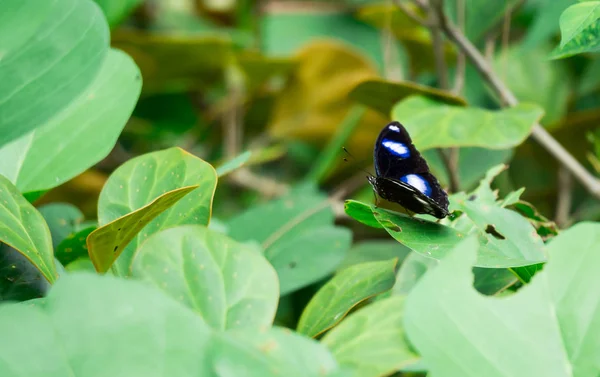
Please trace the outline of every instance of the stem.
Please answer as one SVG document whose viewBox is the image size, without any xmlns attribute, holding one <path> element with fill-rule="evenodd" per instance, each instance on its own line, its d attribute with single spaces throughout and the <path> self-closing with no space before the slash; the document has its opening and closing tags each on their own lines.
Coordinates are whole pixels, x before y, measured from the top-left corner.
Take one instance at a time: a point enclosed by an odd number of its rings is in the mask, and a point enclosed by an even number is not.
<svg viewBox="0 0 600 377">
<path fill-rule="evenodd" d="M 555 222 L 562 227 L 568 223 L 569 217 L 571 211 L 572 199 L 572 177 L 567 169 L 561 166 L 558 172 L 558 194 L 555 218 Z"/>
<path fill-rule="evenodd" d="M 466 55 L 481 75 L 490 85 L 499 96 L 510 106 L 515 106 L 518 102 L 516 97 L 504 83 L 499 78 L 492 69 L 491 66 L 477 49 L 465 36 L 462 32 L 453 25 L 450 22 L 445 16 L 441 7 L 436 8 L 441 27 L 447 37 L 455 43 Z M 550 153 L 596 198 L 600 198 L 600 181 L 593 176 L 558 142 L 538 123 L 533 126 L 532 133 L 532 137 Z"/>
</svg>

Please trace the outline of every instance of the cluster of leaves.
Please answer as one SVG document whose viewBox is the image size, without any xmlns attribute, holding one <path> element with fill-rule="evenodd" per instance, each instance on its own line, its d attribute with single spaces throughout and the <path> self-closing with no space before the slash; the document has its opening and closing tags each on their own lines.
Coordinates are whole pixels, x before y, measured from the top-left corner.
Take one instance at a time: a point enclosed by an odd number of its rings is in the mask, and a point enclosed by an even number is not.
<svg viewBox="0 0 600 377">
<path fill-rule="evenodd" d="M 354 12 L 317 12 L 290 12 L 287 5 L 274 6 L 259 18 L 262 53 L 254 51 L 256 19 L 246 2 L 228 10 L 197 2 L 188 9 L 167 0 L 150 5 L 142 0 L 55 0 L 46 2 L 6 0 L 0 4 L 0 35 L 12 35 L 0 42 L 0 284 L 1 376 L 189 375 L 194 376 L 377 376 L 405 374 L 512 376 L 597 376 L 600 372 L 600 313 L 598 224 L 585 220 L 563 231 L 543 215 L 553 208 L 555 166 L 526 138 L 539 121 L 579 159 L 598 165 L 597 138 L 587 131 L 598 117 L 596 60 L 575 56 L 586 71 L 580 76 L 559 59 L 597 50 L 600 2 L 537 1 L 516 12 L 517 1 L 497 2 L 466 0 L 465 35 L 477 45 L 494 35 L 496 24 L 512 12 L 514 25 L 525 30 L 524 36 L 491 60 L 496 70 L 511 78 L 506 82 L 523 103 L 502 110 L 470 66 L 466 69 L 464 97 L 432 86 L 434 63 L 429 32 L 395 7 L 367 2 L 354 3 Z M 444 186 L 451 180 L 435 149 L 458 149 L 458 190 L 450 196 L 451 216 L 439 222 L 425 215 L 412 217 L 366 203 L 371 194 L 368 186 L 345 202 L 346 220 L 340 221 L 339 195 L 324 192 L 360 163 L 339 167 L 341 146 L 347 146 L 359 162 L 371 155 L 373 139 L 389 118 L 402 121 Z M 380 28 L 394 37 L 387 60 L 379 49 Z M 383 79 L 395 59 L 405 81 Z M 599 208 L 583 192 L 574 202 L 584 208 Z M 561 25 L 561 44 L 551 52 L 546 46 Z M 573 221 L 599 218 L 590 210 L 573 215 Z M 448 0 L 445 11 L 454 19 L 459 10 Z M 457 54 L 449 42 L 443 49 L 449 61 Z M 271 184 L 279 197 L 262 200 Z M 254 176 L 250 165 L 266 176 Z"/>
</svg>

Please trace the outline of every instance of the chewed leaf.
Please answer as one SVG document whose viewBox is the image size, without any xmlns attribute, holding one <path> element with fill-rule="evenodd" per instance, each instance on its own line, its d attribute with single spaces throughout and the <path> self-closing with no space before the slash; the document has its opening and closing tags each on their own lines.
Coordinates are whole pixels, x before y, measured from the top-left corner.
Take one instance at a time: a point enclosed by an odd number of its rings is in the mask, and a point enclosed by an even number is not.
<svg viewBox="0 0 600 377">
<path fill-rule="evenodd" d="M 135 211 L 117 219 L 97 229 L 90 233 L 87 239 L 87 246 L 90 257 L 97 271 L 101 273 L 108 271 L 114 262 L 128 245 L 137 235 L 142 229 L 158 216 L 171 207 L 190 192 L 199 187 L 197 186 L 191 186 L 182 188 L 168 192 L 160 196 L 149 204 Z"/>
</svg>

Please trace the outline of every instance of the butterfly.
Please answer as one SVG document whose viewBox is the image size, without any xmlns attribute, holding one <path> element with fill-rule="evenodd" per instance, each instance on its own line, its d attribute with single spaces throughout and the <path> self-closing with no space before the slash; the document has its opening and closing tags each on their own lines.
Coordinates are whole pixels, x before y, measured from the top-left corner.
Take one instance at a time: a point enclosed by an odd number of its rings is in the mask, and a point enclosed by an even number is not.
<svg viewBox="0 0 600 377">
<path fill-rule="evenodd" d="M 414 146 L 406 129 L 398 122 L 394 121 L 386 125 L 380 133 L 374 146 L 374 162 L 376 175 L 366 177 L 378 196 L 388 201 L 396 203 L 413 213 L 428 214 L 440 219 L 448 216 L 448 197 L 436 178 L 430 171 L 426 162 Z"/>
</svg>

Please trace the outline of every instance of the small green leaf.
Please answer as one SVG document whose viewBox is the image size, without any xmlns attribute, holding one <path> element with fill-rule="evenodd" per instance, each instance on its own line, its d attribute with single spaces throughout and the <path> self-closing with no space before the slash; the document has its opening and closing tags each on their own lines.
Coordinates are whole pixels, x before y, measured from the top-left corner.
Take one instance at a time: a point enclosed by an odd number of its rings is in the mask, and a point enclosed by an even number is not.
<svg viewBox="0 0 600 377">
<path fill-rule="evenodd" d="M 175 147 L 142 155 L 130 160 L 114 171 L 101 191 L 98 203 L 98 215 L 99 225 L 106 226 L 110 223 L 113 234 L 105 240 L 124 240 L 123 235 L 118 236 L 113 232 L 119 232 L 119 223 L 126 222 L 130 225 L 139 221 L 148 223 L 141 233 L 139 228 L 126 230 L 129 233 L 139 233 L 127 247 L 123 250 L 121 242 L 106 245 L 112 254 L 115 247 L 122 253 L 115 265 L 121 274 L 129 275 L 133 255 L 139 244 L 151 234 L 168 227 L 187 224 L 208 225 L 211 214 L 213 196 L 216 188 L 217 174 L 211 165 L 179 148 Z M 112 258 L 105 258 L 101 267 L 107 268 L 106 263 Z M 146 217 L 142 220 L 141 216 L 150 215 L 159 216 L 153 219 Z M 173 199 L 180 199 L 185 194 L 186 198 L 178 202 Z M 163 204 L 174 207 L 168 209 Z M 102 232 L 112 232 L 108 228 Z M 194 191 L 186 196 L 188 190 Z M 135 217 L 134 223 L 130 215 Z"/>
<path fill-rule="evenodd" d="M 57 273 L 53 256 L 51 234 L 42 214 L 28 202 L 8 179 L 0 175 L 0 241 L 5 243 L 17 250 L 36 266 L 48 281 L 52 283 L 57 279 Z"/>
<path fill-rule="evenodd" d="M 564 11 L 561 16 L 559 21 L 561 32 L 561 43 L 551 54 L 551 58 L 555 59 L 568 57 L 577 54 L 587 52 L 594 52 L 600 50 L 600 1 L 586 1 L 571 6 Z"/>
<path fill-rule="evenodd" d="M 424 97 L 409 97 L 395 106 L 392 111 L 392 119 L 399 119 L 409 132 L 414 143 L 419 150 L 443 147 L 482 147 L 492 149 L 507 149 L 520 144 L 526 139 L 533 127 L 543 115 L 543 111 L 539 106 L 522 103 L 510 108 L 494 111 L 475 108 L 463 108 L 440 103 Z"/>
<path fill-rule="evenodd" d="M 216 170 L 218 177 L 222 177 L 241 167 L 248 162 L 252 155 L 252 151 L 247 151 L 226 162 L 216 168 Z"/>
<path fill-rule="evenodd" d="M 349 216 L 362 223 L 368 226 L 375 228 L 384 228 L 377 220 L 372 210 L 370 205 L 354 200 L 345 200 L 345 211 Z"/>
<path fill-rule="evenodd" d="M 147 280 L 170 296 L 184 304 L 201 316 L 212 327 L 220 330 L 243 327 L 271 326 L 274 317 L 279 296 L 277 274 L 259 250 L 234 241 L 224 235 L 201 226 L 188 225 L 175 227 L 153 234 L 139 248 L 133 263 L 133 276 Z"/>
<path fill-rule="evenodd" d="M 36 129 L 0 148 L 0 173 L 5 175 L 23 192 L 42 191 L 58 186 L 76 176 L 106 157 L 113 148 L 134 107 L 139 95 L 142 83 L 139 70 L 131 58 L 119 50 L 110 49 L 100 70 L 89 87 L 78 97 L 73 99 L 72 103 Z"/>
<path fill-rule="evenodd" d="M 600 261 L 600 226 L 596 223 L 579 223 L 555 237 L 549 245 L 550 260 L 543 270 L 537 274 L 528 286 L 507 298 L 500 299 L 482 296 L 472 289 L 471 267 L 476 257 L 477 239 L 470 238 L 457 246 L 440 264 L 423 278 L 407 299 L 405 324 L 411 343 L 416 346 L 431 374 L 442 377 L 468 374 L 467 368 L 489 377 L 512 376 L 595 376 L 600 369 L 597 356 L 600 352 L 600 314 L 600 291 L 589 288 L 600 286 L 600 275 L 596 272 Z M 438 339 L 444 339 L 444 347 L 440 348 Z"/>
<path fill-rule="evenodd" d="M 395 267 L 398 260 L 394 258 L 390 260 L 357 264 L 339 272 L 318 291 L 305 308 L 299 320 L 297 328 L 298 332 L 312 337 L 316 337 L 339 323 L 352 308 L 364 300 L 391 289 L 395 282 Z"/>
<path fill-rule="evenodd" d="M 449 92 L 407 81 L 399 82 L 393 82 L 380 79 L 370 79 L 360 83 L 347 95 L 354 100 L 378 111 L 387 116 L 388 116 L 396 103 L 412 95 L 421 95 L 446 104 L 460 106 L 466 106 L 467 104 L 463 98 L 456 96 Z"/>
<path fill-rule="evenodd" d="M 88 250 L 86 241 L 88 236 L 97 228 L 94 224 L 71 234 L 62 240 L 55 248 L 55 256 L 64 266 L 68 266 L 73 261 L 81 257 L 88 257 Z"/>
<path fill-rule="evenodd" d="M 361 377 L 375 377 L 389 375 L 417 361 L 419 357 L 413 353 L 405 338 L 403 321 L 405 297 L 397 296 L 381 300 L 360 309 L 352 314 L 324 336 L 322 343 L 329 347 L 342 367 L 350 368 L 353 372 L 350 376 Z"/>
<path fill-rule="evenodd" d="M 109 46 L 109 31 L 100 9 L 90 0 L 55 0 L 44 5 L 42 9 L 32 3 L 19 0 L 6 0 L 0 7 L 0 35 L 12 37 L 0 39 L 0 51 L 2 51 L 2 67 L 0 71 L 0 146 L 18 138 L 39 127 L 67 107 L 90 85 L 100 68 Z"/>
<path fill-rule="evenodd" d="M 147 225 L 164 212 L 175 205 L 180 200 L 191 192 L 198 188 L 198 186 L 191 186 L 170 191 L 160 196 L 145 206 L 96 229 L 89 234 L 86 241 L 89 255 L 97 271 L 101 273 L 108 271 L 113 264 L 130 243 Z M 133 257 L 128 255 L 128 265 L 130 264 Z"/>
</svg>

